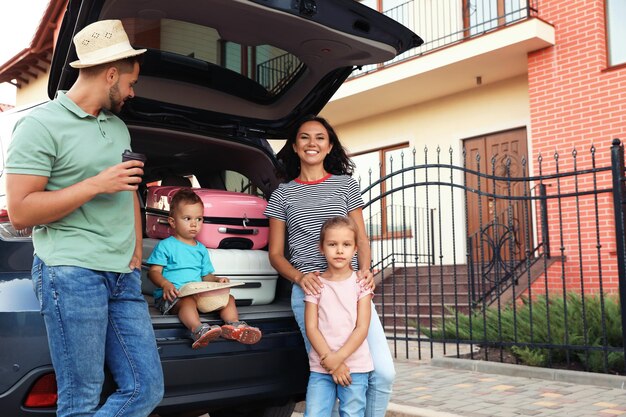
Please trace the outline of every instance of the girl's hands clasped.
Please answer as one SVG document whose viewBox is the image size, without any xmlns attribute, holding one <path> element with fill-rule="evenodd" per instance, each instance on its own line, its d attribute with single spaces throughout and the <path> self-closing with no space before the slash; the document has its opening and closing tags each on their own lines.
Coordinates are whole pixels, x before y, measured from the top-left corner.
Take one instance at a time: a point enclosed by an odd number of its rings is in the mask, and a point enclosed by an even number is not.
<svg viewBox="0 0 626 417">
<path fill-rule="evenodd" d="M 331 374 L 335 383 L 346 387 L 350 385 L 352 381 L 349 368 L 344 361 L 345 359 L 339 353 L 331 351 L 321 357 L 320 365 Z"/>
<path fill-rule="evenodd" d="M 334 382 L 344 387 L 349 386 L 352 382 L 350 370 L 346 364 L 342 363 L 335 371 L 331 372 L 332 377 Z"/>
</svg>

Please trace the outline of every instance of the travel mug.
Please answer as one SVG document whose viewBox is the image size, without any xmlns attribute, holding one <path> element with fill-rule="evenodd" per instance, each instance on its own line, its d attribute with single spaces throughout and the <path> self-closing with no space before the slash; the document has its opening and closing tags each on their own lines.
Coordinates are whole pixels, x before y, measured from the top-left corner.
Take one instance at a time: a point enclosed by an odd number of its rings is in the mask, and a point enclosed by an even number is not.
<svg viewBox="0 0 626 417">
<path fill-rule="evenodd" d="M 122 155 L 122 162 L 125 162 L 131 160 L 137 160 L 145 163 L 147 159 L 147 157 L 143 154 L 130 151 L 130 150 L 126 149 Z"/>
<path fill-rule="evenodd" d="M 144 154 L 133 152 L 127 149 L 123 152 L 122 157 L 122 162 L 125 162 L 131 160 L 137 160 L 142 162 L 145 164 L 147 158 Z"/>
</svg>

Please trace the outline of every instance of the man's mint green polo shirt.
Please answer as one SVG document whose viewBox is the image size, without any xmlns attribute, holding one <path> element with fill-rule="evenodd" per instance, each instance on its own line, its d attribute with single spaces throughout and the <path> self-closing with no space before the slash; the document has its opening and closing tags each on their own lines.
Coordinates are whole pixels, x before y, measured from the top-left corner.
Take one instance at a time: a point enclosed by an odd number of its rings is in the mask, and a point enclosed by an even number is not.
<svg viewBox="0 0 626 417">
<path fill-rule="evenodd" d="M 105 169 L 121 162 L 123 150 L 130 149 L 130 135 L 123 121 L 105 109 L 96 117 L 85 112 L 63 92 L 59 92 L 55 99 L 33 110 L 16 124 L 7 155 L 6 172 L 10 174 L 23 174 L 49 177 L 46 190 L 52 191 L 62 189 L 96 175 Z M 48 224 L 36 226 L 33 231 L 33 242 L 36 254 L 49 266 L 77 266 L 101 271 L 118 272 L 130 272 L 129 265 L 135 245 L 133 193 L 128 191 L 111 194 L 100 194 L 62 219 Z"/>
</svg>

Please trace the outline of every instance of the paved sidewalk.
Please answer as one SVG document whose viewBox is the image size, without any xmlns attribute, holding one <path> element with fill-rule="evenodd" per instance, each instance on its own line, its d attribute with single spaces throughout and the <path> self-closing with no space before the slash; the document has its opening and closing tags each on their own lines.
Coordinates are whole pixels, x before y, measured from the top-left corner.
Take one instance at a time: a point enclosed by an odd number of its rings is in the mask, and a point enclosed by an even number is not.
<svg viewBox="0 0 626 417">
<path fill-rule="evenodd" d="M 391 351 L 397 353 L 394 389 L 386 417 L 518 417 L 522 416 L 537 417 L 555 416 L 564 417 L 595 417 L 626 416 L 626 377 L 609 375 L 504 364 L 475 360 L 444 358 L 441 346 L 433 345 L 433 360 L 422 345 L 422 359 L 418 360 L 417 348 L 409 345 L 409 360 L 405 359 L 405 349 L 400 342 L 395 346 L 390 342 Z M 293 417 L 301 417 L 304 403 L 299 403 Z M 448 355 L 454 354 L 457 350 L 448 348 Z"/>
<path fill-rule="evenodd" d="M 387 417 L 457 417 L 485 417 L 489 416 L 506 417 L 531 416 L 536 417 L 553 416 L 576 417 L 604 417 L 626 415 L 626 377 L 557 370 L 548 370 L 523 366 L 477 361 L 441 358 L 435 359 L 430 363 L 400 359 L 395 361 L 397 376 Z"/>
<path fill-rule="evenodd" d="M 403 360 L 396 360 L 396 381 L 387 417 L 421 416 L 425 417 L 446 416 L 483 417 L 490 416 L 507 417 L 530 416 L 604 417 L 626 415 L 626 378 L 608 375 L 601 376 L 581 372 L 565 371 L 547 372 L 543 375 L 533 374 L 533 368 L 524 376 L 527 367 L 518 365 L 495 364 L 478 361 L 442 359 L 434 361 L 429 365 Z M 536 376 L 549 376 L 557 380 L 540 378 Z M 479 370 L 466 370 L 473 366 Z"/>
</svg>

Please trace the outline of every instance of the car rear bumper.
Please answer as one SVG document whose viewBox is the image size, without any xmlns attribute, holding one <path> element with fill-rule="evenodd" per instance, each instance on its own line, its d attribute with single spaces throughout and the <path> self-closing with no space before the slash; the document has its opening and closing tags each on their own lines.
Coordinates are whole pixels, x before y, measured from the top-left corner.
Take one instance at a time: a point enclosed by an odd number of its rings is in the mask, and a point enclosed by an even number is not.
<svg viewBox="0 0 626 417">
<path fill-rule="evenodd" d="M 232 341 L 219 339 L 203 349 L 191 350 L 191 340 L 180 338 L 157 341 L 166 385 L 164 398 L 156 412 L 169 413 L 195 410 L 203 411 L 243 404 L 273 404 L 290 399 L 299 400 L 304 398 L 308 376 L 308 361 L 300 333 L 295 327 L 291 329 L 285 328 L 285 320 L 278 320 L 283 323 L 274 327 L 270 324 L 266 328 L 262 340 L 255 345 L 245 345 Z M 0 414 L 5 417 L 40 416 L 55 416 L 54 409 L 24 408 L 23 402 L 32 386 L 41 376 L 53 372 L 51 365 L 43 365 L 26 373 L 4 393 L 0 393 Z M 114 390 L 115 386 L 108 374 L 104 390 L 105 394 Z M 47 346 L 40 347 L 47 352 Z"/>
</svg>

